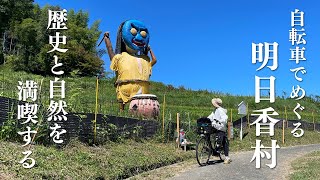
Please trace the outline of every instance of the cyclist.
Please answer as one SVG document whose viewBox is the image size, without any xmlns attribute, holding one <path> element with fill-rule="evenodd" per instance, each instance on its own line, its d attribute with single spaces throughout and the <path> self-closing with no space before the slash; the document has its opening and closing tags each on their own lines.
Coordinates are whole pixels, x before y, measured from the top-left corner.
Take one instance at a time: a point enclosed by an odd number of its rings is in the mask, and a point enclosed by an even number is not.
<svg viewBox="0 0 320 180">
<path fill-rule="evenodd" d="M 227 114 L 227 110 L 221 107 L 222 103 L 222 100 L 219 98 L 213 98 L 212 101 L 213 107 L 214 105 L 214 111 L 207 117 L 211 120 L 213 127 L 217 129 L 218 130 L 217 134 L 222 141 L 222 144 L 224 148 L 225 157 L 224 164 L 228 164 L 232 161 L 231 160 L 229 157 L 229 145 L 227 139 L 226 131 L 227 127 L 227 121 L 228 117 Z"/>
</svg>

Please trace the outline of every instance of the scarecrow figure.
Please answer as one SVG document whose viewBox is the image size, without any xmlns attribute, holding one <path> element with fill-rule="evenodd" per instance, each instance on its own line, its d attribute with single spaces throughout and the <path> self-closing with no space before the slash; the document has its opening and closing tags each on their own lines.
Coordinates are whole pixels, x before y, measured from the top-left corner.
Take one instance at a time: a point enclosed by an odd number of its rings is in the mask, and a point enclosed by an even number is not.
<svg viewBox="0 0 320 180">
<path fill-rule="evenodd" d="M 120 103 L 120 111 L 124 110 L 125 104 L 129 102 L 134 95 L 145 94 L 149 94 L 149 79 L 151 75 L 152 70 L 152 66 L 156 63 L 156 58 L 154 54 L 149 45 L 149 40 L 150 36 L 148 30 L 145 25 L 141 21 L 135 20 L 128 20 L 120 24 L 118 31 L 115 53 L 113 51 L 112 45 L 109 36 L 109 32 L 104 33 L 104 38 L 106 45 L 109 57 L 111 62 L 110 69 L 116 72 L 116 77 L 117 79 L 115 83 L 117 95 L 118 102 Z M 148 53 L 149 51 L 151 56 L 151 62 Z"/>
</svg>

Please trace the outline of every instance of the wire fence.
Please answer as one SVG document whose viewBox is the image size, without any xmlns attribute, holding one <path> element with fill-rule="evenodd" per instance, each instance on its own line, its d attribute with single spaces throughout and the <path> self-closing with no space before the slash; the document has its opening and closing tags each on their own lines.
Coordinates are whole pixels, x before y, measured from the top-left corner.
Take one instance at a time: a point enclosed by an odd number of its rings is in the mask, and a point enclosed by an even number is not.
<svg viewBox="0 0 320 180">
<path fill-rule="evenodd" d="M 49 130 L 48 128 L 53 126 L 54 123 L 57 123 L 63 129 L 67 131 L 63 138 L 65 144 L 69 142 L 71 139 L 76 138 L 83 142 L 91 144 L 103 143 L 105 141 L 109 140 L 116 141 L 120 138 L 133 138 L 131 137 L 146 138 L 153 137 L 157 132 L 159 124 L 158 121 L 152 120 L 141 120 L 132 118 L 115 116 L 111 115 L 99 114 L 95 117 L 95 113 L 69 113 L 65 116 L 67 117 L 67 121 L 62 120 L 62 121 L 56 120 L 46 121 L 48 116 L 44 115 L 41 122 L 47 126 L 47 130 Z M 25 103 L 25 102 L 10 98 L 0 97 L 0 126 L 4 125 L 7 121 L 12 120 L 17 124 L 22 123 L 17 120 L 17 106 Z M 45 141 L 52 143 L 49 138 L 49 131 L 47 133 L 47 138 Z M 61 113 L 56 116 L 62 115 Z M 96 118 L 96 124 L 94 122 Z M 95 126 L 97 127 L 95 130 Z"/>
<path fill-rule="evenodd" d="M 208 116 L 210 112 L 210 107 L 206 110 L 183 111 L 179 108 L 168 105 L 163 113 L 163 103 L 160 94 L 158 99 L 161 104 L 160 115 L 157 119 L 152 121 L 154 124 L 144 124 L 145 121 L 134 118 L 128 111 L 120 112 L 119 108 L 119 104 L 116 99 L 116 93 L 110 80 L 101 80 L 97 83 L 91 78 L 71 78 L 65 77 L 60 79 L 66 80 L 66 100 L 68 107 L 66 111 L 69 113 L 68 118 L 68 122 L 64 122 L 60 125 L 68 129 L 68 139 L 75 137 L 88 137 L 88 139 L 82 138 L 86 142 L 95 140 L 94 133 L 94 126 L 93 122 L 95 113 L 97 113 L 97 133 L 101 136 L 112 136 L 105 130 L 110 128 L 116 137 L 125 136 L 130 136 L 127 134 L 138 134 L 137 136 L 147 137 L 158 134 L 162 137 L 162 142 L 174 141 L 177 136 L 177 113 L 179 113 L 179 126 L 186 131 L 187 137 L 194 139 L 196 138 L 196 119 Z M 1 84 L 0 85 L 0 125 L 13 114 L 18 103 L 14 100 L 18 98 L 18 91 L 17 87 L 18 81 L 35 80 L 41 87 L 41 92 L 39 96 L 39 105 L 40 103 L 45 111 L 49 105 L 49 81 L 49 77 L 43 80 L 43 76 L 30 76 L 22 72 L 16 72 L 12 79 L 5 78 L 4 73 L 0 73 Z M 316 111 L 313 113 L 302 113 L 303 120 L 299 121 L 305 129 L 315 130 L 319 131 L 320 113 Z M 278 110 L 279 115 L 277 119 L 287 119 L 286 123 L 289 128 L 293 128 L 293 123 L 298 122 L 295 118 L 295 114 L 286 106 Z M 240 117 L 237 113 L 237 109 L 228 109 L 229 120 L 233 121 L 234 127 L 238 128 Z M 98 86 L 97 103 L 95 97 L 96 87 Z M 246 127 L 247 125 L 247 115 L 243 120 Z M 275 126 L 281 128 L 283 123 L 280 122 Z M 255 118 L 250 116 L 250 124 Z M 99 110 L 95 112 L 96 102 Z M 125 121 L 129 118 L 133 123 Z M 170 102 L 169 96 L 167 96 L 167 102 Z M 252 109 L 247 113 L 252 114 Z M 128 122 L 123 125 L 122 122 Z M 116 125 L 112 127 L 110 124 Z"/>
</svg>

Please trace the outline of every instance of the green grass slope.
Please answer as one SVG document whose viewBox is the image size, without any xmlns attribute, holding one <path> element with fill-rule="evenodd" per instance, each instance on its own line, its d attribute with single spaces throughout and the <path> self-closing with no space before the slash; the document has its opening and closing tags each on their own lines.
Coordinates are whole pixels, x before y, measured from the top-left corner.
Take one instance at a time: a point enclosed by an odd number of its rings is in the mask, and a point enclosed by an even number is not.
<svg viewBox="0 0 320 180">
<path fill-rule="evenodd" d="M 254 96 L 240 96 L 227 94 L 219 92 L 210 92 L 206 90 L 194 90 L 186 89 L 182 86 L 177 88 L 170 85 L 166 85 L 160 82 L 151 82 L 151 93 L 157 95 L 161 108 L 161 120 L 162 118 L 163 102 L 164 94 L 166 98 L 165 115 L 165 119 L 169 119 L 171 113 L 171 120 L 176 119 L 176 113 L 181 113 L 181 121 L 189 121 L 193 122 L 200 117 L 209 115 L 212 110 L 211 99 L 214 97 L 220 97 L 224 103 L 224 107 L 228 109 L 229 118 L 236 119 L 241 118 L 237 113 L 237 106 L 241 101 L 245 101 L 248 105 L 250 114 L 255 110 L 272 106 L 279 114 L 278 118 L 286 118 L 285 111 L 286 110 L 288 119 L 298 119 L 293 112 L 297 102 L 304 106 L 304 110 L 299 112 L 303 120 L 312 122 L 314 118 L 316 122 L 320 122 L 319 116 L 320 106 L 317 96 L 307 97 L 297 101 L 288 97 L 277 97 L 275 103 L 271 104 L 267 101 L 263 101 L 257 104 L 254 101 Z M 95 108 L 95 101 L 96 81 L 96 77 L 61 77 L 66 83 L 66 100 L 69 112 L 94 112 Z M 18 81 L 35 80 L 40 86 L 42 79 L 41 94 L 40 101 L 47 106 L 49 105 L 49 86 L 50 80 L 54 80 L 54 77 L 43 77 L 38 75 L 28 74 L 24 72 L 17 72 L 13 71 L 9 68 L 2 65 L 0 68 L 0 95 L 17 99 L 18 95 Z M 99 80 L 99 88 L 98 109 L 99 113 L 115 115 L 119 115 L 118 104 L 116 98 L 115 86 L 113 86 L 114 78 L 104 78 Z"/>
</svg>

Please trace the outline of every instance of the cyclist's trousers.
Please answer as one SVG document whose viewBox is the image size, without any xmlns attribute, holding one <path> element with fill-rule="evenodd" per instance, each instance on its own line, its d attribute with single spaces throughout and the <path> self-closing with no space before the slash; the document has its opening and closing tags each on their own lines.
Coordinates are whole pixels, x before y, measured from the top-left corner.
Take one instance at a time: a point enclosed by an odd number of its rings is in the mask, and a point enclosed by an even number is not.
<svg viewBox="0 0 320 180">
<path fill-rule="evenodd" d="M 226 132 L 220 131 L 218 131 L 217 134 L 221 139 L 219 140 L 222 140 L 222 144 L 224 148 L 224 152 L 225 156 L 228 156 L 229 154 L 229 146 L 227 138 L 227 136 Z"/>
</svg>

